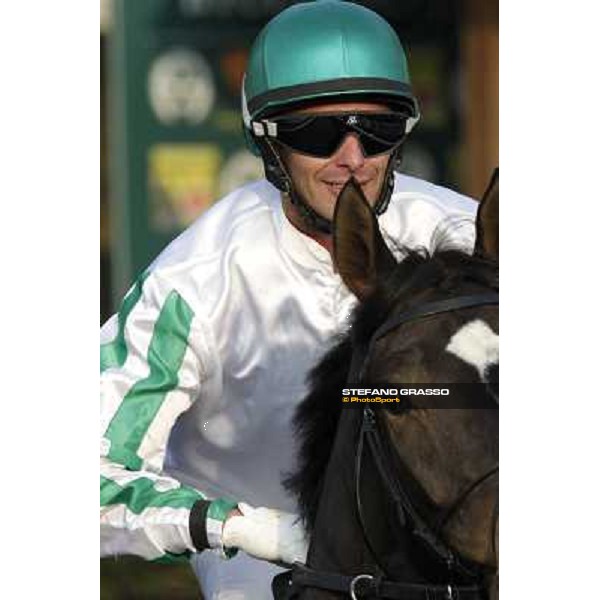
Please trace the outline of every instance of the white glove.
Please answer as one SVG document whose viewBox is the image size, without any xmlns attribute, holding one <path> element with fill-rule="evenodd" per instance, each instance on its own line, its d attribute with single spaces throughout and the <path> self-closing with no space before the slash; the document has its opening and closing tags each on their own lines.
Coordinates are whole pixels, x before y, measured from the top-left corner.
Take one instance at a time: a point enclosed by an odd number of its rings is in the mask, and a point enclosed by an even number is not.
<svg viewBox="0 0 600 600">
<path fill-rule="evenodd" d="M 233 516 L 227 519 L 223 527 L 222 540 L 224 546 L 239 548 L 248 554 L 260 559 L 291 564 L 295 562 L 305 563 L 308 549 L 308 539 L 303 526 L 298 516 L 278 510 L 261 507 L 255 508 L 241 502 L 238 507 L 244 516 Z"/>
</svg>

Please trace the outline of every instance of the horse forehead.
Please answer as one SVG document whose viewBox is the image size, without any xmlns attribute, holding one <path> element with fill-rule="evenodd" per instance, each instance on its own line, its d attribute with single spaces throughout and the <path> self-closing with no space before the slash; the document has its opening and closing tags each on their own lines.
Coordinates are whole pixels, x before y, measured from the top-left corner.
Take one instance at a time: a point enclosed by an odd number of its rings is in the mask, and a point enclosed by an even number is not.
<svg viewBox="0 0 600 600">
<path fill-rule="evenodd" d="M 480 319 L 476 319 L 465 324 L 452 336 L 446 348 L 446 351 L 456 356 L 460 359 L 476 368 L 481 378 L 484 379 L 485 370 L 490 365 L 499 362 L 499 337 L 489 326 L 489 325 Z"/>
</svg>

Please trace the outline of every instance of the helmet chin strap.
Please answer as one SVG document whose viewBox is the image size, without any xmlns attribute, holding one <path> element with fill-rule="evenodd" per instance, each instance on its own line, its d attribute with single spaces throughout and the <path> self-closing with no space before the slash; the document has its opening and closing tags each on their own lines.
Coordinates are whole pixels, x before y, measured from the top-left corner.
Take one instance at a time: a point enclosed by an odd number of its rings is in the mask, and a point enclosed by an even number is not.
<svg viewBox="0 0 600 600">
<path fill-rule="evenodd" d="M 268 138 L 262 138 L 259 143 L 264 160 L 266 177 L 272 184 L 289 197 L 291 202 L 298 210 L 301 217 L 309 229 L 318 232 L 329 235 L 333 234 L 333 224 L 331 220 L 324 217 L 314 210 L 295 188 L 293 181 L 279 153 L 272 143 Z M 388 207 L 394 185 L 394 166 L 398 165 L 401 159 L 402 146 L 398 146 L 391 154 L 386 169 L 382 186 L 379 197 L 373 206 L 373 210 L 376 215 L 383 214 Z"/>
</svg>

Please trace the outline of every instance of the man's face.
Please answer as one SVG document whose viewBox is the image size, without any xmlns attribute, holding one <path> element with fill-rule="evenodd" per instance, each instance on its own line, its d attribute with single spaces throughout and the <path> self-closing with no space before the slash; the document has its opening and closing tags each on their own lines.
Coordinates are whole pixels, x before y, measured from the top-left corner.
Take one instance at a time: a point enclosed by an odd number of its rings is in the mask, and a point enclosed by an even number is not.
<svg viewBox="0 0 600 600">
<path fill-rule="evenodd" d="M 283 157 L 294 184 L 296 190 L 307 203 L 322 216 L 328 219 L 332 219 L 337 198 L 344 184 L 353 176 L 361 186 L 367 200 L 373 207 L 379 196 L 390 155 L 389 153 L 366 158 L 363 153 L 356 133 L 349 133 L 334 154 L 327 158 L 315 158 L 284 148 Z M 344 113 L 389 112 L 389 108 L 382 104 L 369 102 L 359 103 L 334 103 L 303 109 L 293 114 Z"/>
</svg>

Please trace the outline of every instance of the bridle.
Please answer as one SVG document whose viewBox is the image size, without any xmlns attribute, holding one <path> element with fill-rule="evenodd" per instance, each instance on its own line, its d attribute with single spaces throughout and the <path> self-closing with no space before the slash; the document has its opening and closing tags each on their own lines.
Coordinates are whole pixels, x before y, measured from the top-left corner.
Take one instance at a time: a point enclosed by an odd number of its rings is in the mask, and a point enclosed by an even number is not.
<svg viewBox="0 0 600 600">
<path fill-rule="evenodd" d="M 374 411 L 367 406 L 363 412 L 355 459 L 355 497 L 359 522 L 368 548 L 376 563 L 378 574 L 363 573 L 356 575 L 345 575 L 315 570 L 297 563 L 291 570 L 275 578 L 273 588 L 277 597 L 288 597 L 285 586 L 296 591 L 303 586 L 348 593 L 353 600 L 366 596 L 404 600 L 480 600 L 485 597 L 485 590 L 480 586 L 481 570 L 474 564 L 467 563 L 440 538 L 445 525 L 471 495 L 500 471 L 498 465 L 468 484 L 448 508 L 441 511 L 433 506 L 420 485 L 400 460 L 392 460 L 383 442 Z M 365 522 L 360 494 L 362 459 L 366 445 L 369 449 L 382 481 L 395 506 L 400 524 L 408 528 L 412 536 L 421 540 L 433 555 L 442 560 L 448 568 L 449 582 L 445 585 L 403 583 L 390 580 L 370 540 Z M 387 319 L 375 332 L 366 344 L 355 344 L 347 382 L 357 382 L 363 379 L 367 363 L 376 342 L 402 325 L 417 319 L 467 308 L 499 304 L 499 294 L 495 291 L 460 296 L 438 301 L 432 301 L 406 310 Z M 453 582 L 457 576 L 475 583 L 468 585 L 458 585 Z M 419 501 L 419 509 L 415 505 L 415 495 Z M 424 507 L 428 518 L 422 516 Z M 394 463 L 394 474 L 390 471 Z"/>
<path fill-rule="evenodd" d="M 364 518 L 360 493 L 361 470 L 363 449 L 366 441 L 384 486 L 393 499 L 401 527 L 411 527 L 412 536 L 421 538 L 432 554 L 447 564 L 449 574 L 457 574 L 470 579 L 477 579 L 476 567 L 465 563 L 442 539 L 441 533 L 445 525 L 470 496 L 486 482 L 500 472 L 497 465 L 467 485 L 447 509 L 439 510 L 429 500 L 422 487 L 399 458 L 394 459 L 387 451 L 378 426 L 376 416 L 371 408 L 367 406 L 364 410 L 355 460 L 355 496 L 359 521 L 366 542 L 381 572 L 386 573 L 370 540 Z M 348 380 L 359 381 L 363 378 L 369 358 L 376 342 L 402 325 L 420 318 L 437 315 L 462 309 L 490 305 L 498 305 L 500 295 L 496 291 L 458 296 L 447 299 L 425 303 L 402 312 L 385 321 L 376 331 L 366 346 L 356 345 Z M 419 501 L 416 509 L 415 497 Z"/>
<path fill-rule="evenodd" d="M 497 465 L 467 485 L 447 509 L 440 510 L 435 508 L 410 471 L 400 460 L 393 460 L 387 451 L 382 439 L 373 410 L 366 407 L 363 411 L 363 416 L 355 460 L 355 497 L 359 522 L 366 542 L 380 573 L 387 574 L 370 539 L 364 518 L 360 493 L 361 470 L 363 450 L 366 441 L 385 488 L 392 498 L 400 525 L 408 528 L 412 536 L 422 541 L 432 555 L 436 557 L 446 565 L 450 581 L 447 585 L 442 597 L 450 600 L 458 598 L 481 598 L 481 588 L 476 585 L 464 586 L 454 584 L 455 575 L 467 580 L 476 581 L 482 576 L 479 568 L 461 558 L 442 540 L 441 533 L 451 517 L 466 500 L 486 482 L 500 472 Z M 417 593 L 424 590 L 425 594 L 417 595 L 414 598 L 429 598 L 428 593 L 432 591 L 432 585 L 414 585 Z M 423 511 L 431 518 L 423 518 Z M 390 465 L 393 461 L 394 465 L 393 473 Z M 418 503 L 414 501 L 415 496 L 419 499 Z M 405 594 L 398 598 L 408 598 Z"/>
<path fill-rule="evenodd" d="M 360 381 L 364 377 L 366 365 L 376 343 L 382 338 L 405 323 L 427 317 L 455 311 L 462 309 L 488 305 L 499 305 L 499 292 L 485 292 L 476 294 L 462 295 L 438 301 L 432 301 L 411 308 L 392 316 L 379 326 L 366 344 L 355 344 L 348 377 L 349 382 Z"/>
</svg>

